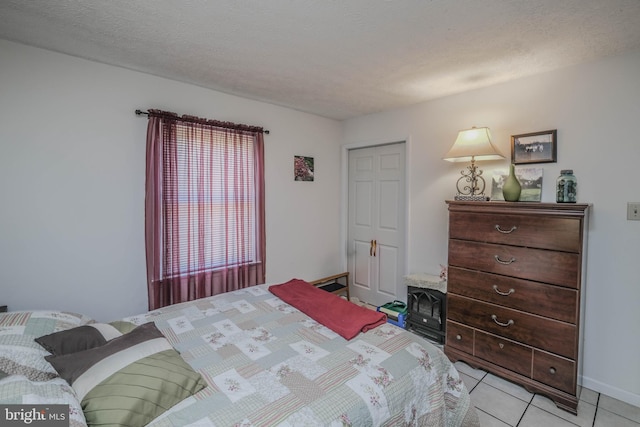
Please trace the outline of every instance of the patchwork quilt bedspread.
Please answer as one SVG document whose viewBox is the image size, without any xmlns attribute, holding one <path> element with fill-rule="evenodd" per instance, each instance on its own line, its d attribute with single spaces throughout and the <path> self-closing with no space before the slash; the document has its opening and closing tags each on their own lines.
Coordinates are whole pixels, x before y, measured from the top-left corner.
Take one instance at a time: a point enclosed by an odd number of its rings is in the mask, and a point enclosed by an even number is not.
<svg viewBox="0 0 640 427">
<path fill-rule="evenodd" d="M 391 324 L 384 324 L 347 340 L 270 293 L 266 284 L 190 302 L 179 304 L 119 320 L 138 325 L 153 323 L 184 361 L 202 377 L 206 386 L 167 410 L 147 425 L 151 427 L 224 426 L 480 426 L 467 390 L 457 371 L 441 350 L 420 337 Z M 85 421 L 74 391 L 43 358 L 49 353 L 30 341 L 47 331 L 31 331 L 24 337 L 16 338 L 25 328 L 8 327 L 3 330 L 0 317 L 0 360 L 25 349 L 31 357 L 38 359 L 38 365 L 30 376 L 10 375 L 0 378 L 0 403 L 70 403 L 72 427 L 84 425 Z M 88 323 L 83 317 L 76 324 Z"/>
<path fill-rule="evenodd" d="M 150 424 L 155 427 L 196 425 L 237 426 L 356 426 L 404 425 L 461 426 L 479 425 L 467 391 L 455 368 L 439 349 L 417 336 L 391 324 L 385 324 L 347 341 L 273 295 L 263 285 L 192 302 L 176 305 L 126 319 L 138 325 L 152 320 L 187 362 L 206 379 L 209 387 L 175 407 Z"/>
</svg>

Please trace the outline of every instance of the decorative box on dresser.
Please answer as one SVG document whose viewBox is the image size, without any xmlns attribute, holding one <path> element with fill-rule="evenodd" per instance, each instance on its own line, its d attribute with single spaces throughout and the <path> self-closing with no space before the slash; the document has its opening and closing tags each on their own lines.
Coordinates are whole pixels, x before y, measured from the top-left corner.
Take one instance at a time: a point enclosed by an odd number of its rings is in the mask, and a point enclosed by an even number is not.
<svg viewBox="0 0 640 427">
<path fill-rule="evenodd" d="M 558 204 L 554 203 L 447 201 L 449 212 L 448 281 L 445 352 L 453 361 L 460 360 L 522 385 L 529 391 L 546 395 L 559 407 L 576 414 L 579 396 L 578 380 L 581 375 L 582 319 L 585 291 L 584 287 L 588 210 L 589 204 Z"/>
</svg>

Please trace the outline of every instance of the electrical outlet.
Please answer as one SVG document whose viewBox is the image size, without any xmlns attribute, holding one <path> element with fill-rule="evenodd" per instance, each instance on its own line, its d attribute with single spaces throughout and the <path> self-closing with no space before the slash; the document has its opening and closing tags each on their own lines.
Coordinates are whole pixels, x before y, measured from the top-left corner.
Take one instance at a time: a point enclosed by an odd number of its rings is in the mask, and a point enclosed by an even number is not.
<svg viewBox="0 0 640 427">
<path fill-rule="evenodd" d="M 627 219 L 630 220 L 640 220 L 640 202 L 628 202 L 627 207 Z"/>
</svg>

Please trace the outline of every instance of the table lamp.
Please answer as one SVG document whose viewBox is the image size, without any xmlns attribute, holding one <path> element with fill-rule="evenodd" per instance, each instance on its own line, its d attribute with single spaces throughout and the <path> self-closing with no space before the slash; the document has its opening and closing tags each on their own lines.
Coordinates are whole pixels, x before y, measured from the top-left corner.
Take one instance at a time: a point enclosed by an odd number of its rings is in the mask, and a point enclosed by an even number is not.
<svg viewBox="0 0 640 427">
<path fill-rule="evenodd" d="M 471 164 L 461 171 L 461 176 L 456 183 L 457 193 L 454 200 L 470 200 L 475 201 L 488 200 L 491 198 L 484 194 L 486 184 L 482 175 L 483 171 L 478 168 L 475 163 L 476 160 L 495 160 L 505 158 L 492 143 L 489 128 L 485 127 L 478 128 L 474 127 L 473 128 L 460 131 L 453 145 L 443 159 L 452 162 L 466 162 L 470 161 Z"/>
</svg>

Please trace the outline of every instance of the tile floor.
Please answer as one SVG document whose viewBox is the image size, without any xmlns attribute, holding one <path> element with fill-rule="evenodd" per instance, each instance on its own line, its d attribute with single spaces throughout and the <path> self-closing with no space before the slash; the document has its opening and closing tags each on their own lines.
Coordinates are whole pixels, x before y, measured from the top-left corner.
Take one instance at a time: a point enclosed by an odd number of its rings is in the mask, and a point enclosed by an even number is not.
<svg viewBox="0 0 640 427">
<path fill-rule="evenodd" d="M 586 427 L 640 427 L 640 408 L 628 404 L 583 387 L 576 416 L 557 408 L 551 400 L 540 395 L 530 393 L 520 386 L 481 370 L 475 369 L 462 362 L 456 362 L 455 365 L 462 377 L 470 393 L 472 402 L 476 407 L 482 427 L 573 427 L 577 426 Z"/>
</svg>

